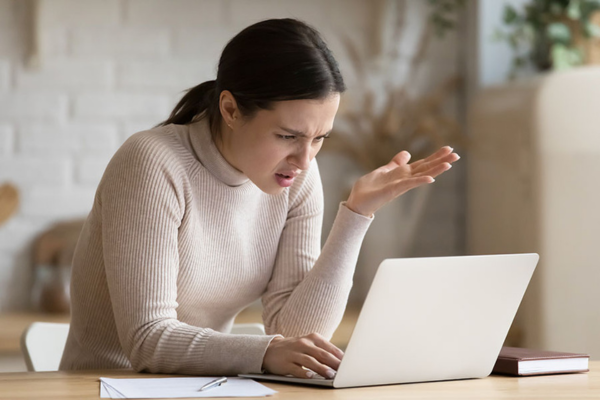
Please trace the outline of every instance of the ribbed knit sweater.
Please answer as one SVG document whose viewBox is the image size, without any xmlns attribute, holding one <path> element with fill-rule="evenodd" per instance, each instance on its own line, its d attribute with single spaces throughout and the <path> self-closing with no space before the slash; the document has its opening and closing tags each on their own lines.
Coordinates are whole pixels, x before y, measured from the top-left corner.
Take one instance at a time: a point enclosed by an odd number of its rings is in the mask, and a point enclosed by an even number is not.
<svg viewBox="0 0 600 400">
<path fill-rule="evenodd" d="M 74 256 L 71 287 L 71 326 L 59 370 L 131 368 L 139 371 L 201 375 L 230 375 L 260 372 L 267 347 L 276 334 L 294 337 L 316 332 L 329 339 L 341 321 L 348 297 L 360 246 L 372 219 L 352 212 L 342 203 L 328 238 L 322 250 L 320 241 L 323 209 L 323 193 L 318 167 L 315 161 L 295 179 L 293 185 L 277 195 L 266 194 L 226 161 L 212 141 L 207 121 L 203 120 L 187 125 L 169 125 L 134 134 L 118 150 L 108 165 L 97 190 L 92 209 L 85 223 Z M 267 335 L 238 335 L 229 333 L 236 315 L 259 297 L 263 305 L 263 320 Z"/>
</svg>

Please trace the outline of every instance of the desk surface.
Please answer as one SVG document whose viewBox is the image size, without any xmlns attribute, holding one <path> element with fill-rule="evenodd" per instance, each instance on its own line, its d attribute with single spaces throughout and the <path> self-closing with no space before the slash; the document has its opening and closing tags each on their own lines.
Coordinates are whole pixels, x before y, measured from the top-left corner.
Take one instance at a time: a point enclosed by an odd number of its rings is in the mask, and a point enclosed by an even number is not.
<svg viewBox="0 0 600 400">
<path fill-rule="evenodd" d="M 311 388 L 298 385 L 265 383 L 279 393 L 267 399 L 381 399 L 404 398 L 433 399 L 554 399 L 600 399 L 600 361 L 590 362 L 590 373 L 517 378 L 496 376 L 480 379 L 371 387 L 346 389 Z M 107 370 L 101 371 L 48 372 L 5 373 L 0 375 L 0 399 L 99 399 L 99 377 L 136 378 L 165 377 L 165 375 L 140 374 L 123 370 Z"/>
</svg>

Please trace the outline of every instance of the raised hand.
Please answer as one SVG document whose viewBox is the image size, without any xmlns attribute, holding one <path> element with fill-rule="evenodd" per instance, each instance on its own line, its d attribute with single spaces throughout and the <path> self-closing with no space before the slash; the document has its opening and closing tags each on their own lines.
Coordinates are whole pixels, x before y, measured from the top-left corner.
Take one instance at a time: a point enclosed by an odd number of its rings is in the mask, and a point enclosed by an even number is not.
<svg viewBox="0 0 600 400">
<path fill-rule="evenodd" d="M 269 373 L 281 375 L 292 375 L 299 378 L 309 378 L 313 377 L 315 372 L 326 378 L 332 378 L 339 367 L 343 353 L 341 350 L 332 344 L 322 336 L 316 333 L 312 333 L 302 337 L 294 337 L 288 338 L 276 337 L 272 340 L 267 349 L 263 361 L 263 369 L 267 370 Z M 303 367 L 307 368 L 311 371 L 301 368 Z"/>
<path fill-rule="evenodd" d="M 411 155 L 406 151 L 402 151 L 395 155 L 389 163 L 361 177 L 354 185 L 346 205 L 353 211 L 366 216 L 371 216 L 380 208 L 397 197 L 416 187 L 434 182 L 437 176 L 451 168 L 451 164 L 461 158 L 448 145 L 428 157 L 409 164 Z"/>
</svg>

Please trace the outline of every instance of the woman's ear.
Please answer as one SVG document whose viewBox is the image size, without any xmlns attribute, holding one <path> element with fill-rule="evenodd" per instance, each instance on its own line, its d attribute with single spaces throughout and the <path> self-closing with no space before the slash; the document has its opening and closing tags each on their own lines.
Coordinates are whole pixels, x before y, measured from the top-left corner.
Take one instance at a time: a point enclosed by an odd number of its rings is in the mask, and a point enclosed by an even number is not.
<svg viewBox="0 0 600 400">
<path fill-rule="evenodd" d="M 234 122 L 238 119 L 240 114 L 238 109 L 236 100 L 230 91 L 226 90 L 223 90 L 220 95 L 219 104 L 220 112 L 224 121 L 227 125 L 231 127 Z"/>
</svg>

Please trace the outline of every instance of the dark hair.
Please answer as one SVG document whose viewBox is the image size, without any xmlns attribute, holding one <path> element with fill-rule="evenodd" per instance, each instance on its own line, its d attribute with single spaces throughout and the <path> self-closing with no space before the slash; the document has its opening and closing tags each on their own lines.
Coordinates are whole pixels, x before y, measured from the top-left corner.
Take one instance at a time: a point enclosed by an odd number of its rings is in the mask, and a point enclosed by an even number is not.
<svg viewBox="0 0 600 400">
<path fill-rule="evenodd" d="M 239 110 L 244 117 L 252 118 L 259 109 L 272 109 L 272 103 L 278 101 L 308 99 L 323 99 L 334 93 L 343 93 L 346 88 L 336 60 L 316 29 L 299 20 L 286 18 L 265 20 L 245 28 L 228 42 L 221 55 L 218 66 L 217 79 L 205 82 L 188 90 L 176 106 L 167 120 L 156 126 L 163 126 L 169 124 L 186 124 L 208 117 L 213 137 L 220 134 L 221 115 L 219 109 L 219 97 L 222 90 L 229 90 L 236 100 Z"/>
</svg>

